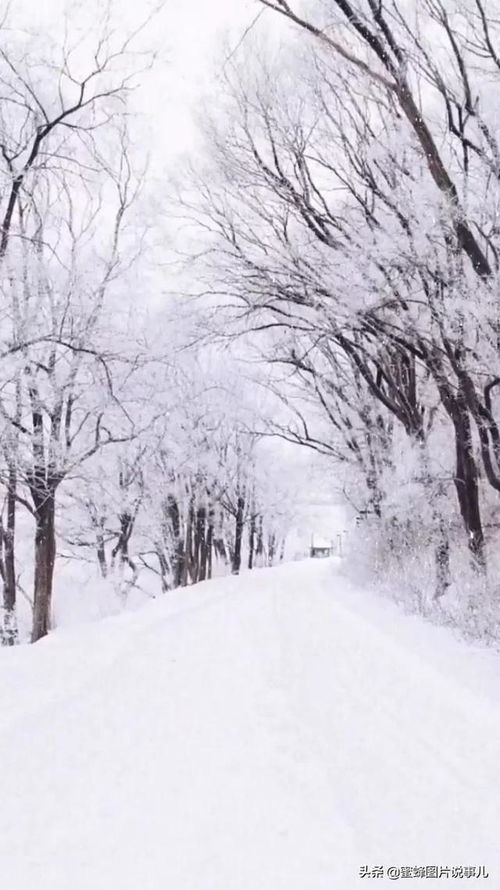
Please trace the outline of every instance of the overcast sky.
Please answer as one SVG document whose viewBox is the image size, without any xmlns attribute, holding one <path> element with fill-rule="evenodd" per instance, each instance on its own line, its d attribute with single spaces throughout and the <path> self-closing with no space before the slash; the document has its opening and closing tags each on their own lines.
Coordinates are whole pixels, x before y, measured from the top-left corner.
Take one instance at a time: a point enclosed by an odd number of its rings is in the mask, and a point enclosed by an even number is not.
<svg viewBox="0 0 500 890">
<path fill-rule="evenodd" d="M 162 48 L 162 57 L 154 78 L 156 91 L 148 98 L 154 116 L 158 110 L 159 117 L 155 125 L 159 127 L 168 153 L 188 149 L 193 136 L 193 115 L 202 96 L 210 90 L 210 85 L 217 77 L 217 59 L 221 65 L 223 40 L 228 39 L 230 46 L 236 46 L 244 32 L 259 10 L 256 0 L 167 0 L 164 10 L 160 15 L 162 32 L 165 36 Z"/>
</svg>

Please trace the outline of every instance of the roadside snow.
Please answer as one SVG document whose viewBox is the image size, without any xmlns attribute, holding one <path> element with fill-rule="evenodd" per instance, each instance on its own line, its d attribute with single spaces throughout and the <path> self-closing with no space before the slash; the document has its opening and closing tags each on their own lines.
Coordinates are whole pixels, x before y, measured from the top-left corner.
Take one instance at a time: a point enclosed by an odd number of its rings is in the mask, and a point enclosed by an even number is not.
<svg viewBox="0 0 500 890">
<path fill-rule="evenodd" d="M 0 652 L 0 885 L 11 890 L 356 890 L 372 880 L 358 877 L 360 866 L 486 865 L 490 879 L 443 879 L 444 887 L 500 887 L 500 658 L 494 653 L 464 645 L 446 631 L 400 613 L 395 606 L 349 586 L 335 560 L 317 560 L 216 580 L 168 596 L 137 612 L 54 634 L 38 645 Z M 395 881 L 377 878 L 376 886 L 384 890 Z M 417 877 L 406 886 L 423 886 Z"/>
</svg>

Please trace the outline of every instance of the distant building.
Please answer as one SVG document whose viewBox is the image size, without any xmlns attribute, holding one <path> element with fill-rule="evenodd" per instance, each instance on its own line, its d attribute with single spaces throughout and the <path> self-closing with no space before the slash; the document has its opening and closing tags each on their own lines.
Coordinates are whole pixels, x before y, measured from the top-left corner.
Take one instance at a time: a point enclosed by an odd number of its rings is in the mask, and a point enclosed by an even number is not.
<svg viewBox="0 0 500 890">
<path fill-rule="evenodd" d="M 311 558 L 327 558 L 335 555 L 335 548 L 333 542 L 313 535 L 311 540 L 310 555 Z"/>
</svg>

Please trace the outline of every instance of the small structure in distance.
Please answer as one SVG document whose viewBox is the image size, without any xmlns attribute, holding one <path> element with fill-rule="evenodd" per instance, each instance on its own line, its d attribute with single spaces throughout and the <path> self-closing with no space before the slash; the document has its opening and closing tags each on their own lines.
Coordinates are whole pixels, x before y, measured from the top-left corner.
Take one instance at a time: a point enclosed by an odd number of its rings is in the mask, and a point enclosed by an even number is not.
<svg viewBox="0 0 500 890">
<path fill-rule="evenodd" d="M 321 537 L 312 535 L 311 539 L 310 554 L 310 558 L 327 558 L 335 555 L 335 551 L 336 549 L 333 542 Z"/>
</svg>

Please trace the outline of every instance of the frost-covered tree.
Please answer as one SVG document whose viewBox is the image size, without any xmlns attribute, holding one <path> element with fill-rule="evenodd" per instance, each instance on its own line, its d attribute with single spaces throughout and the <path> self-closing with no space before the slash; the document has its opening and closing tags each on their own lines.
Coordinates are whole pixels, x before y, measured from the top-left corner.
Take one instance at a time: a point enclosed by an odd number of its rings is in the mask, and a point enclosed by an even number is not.
<svg viewBox="0 0 500 890">
<path fill-rule="evenodd" d="M 12 32 L 0 55 L 3 102 L 0 118 L 0 150 L 4 185 L 1 202 L 0 268 L 2 272 L 2 332 L 0 352 L 3 480 L 6 497 L 6 518 L 2 533 L 2 569 L 7 626 L 12 626 L 15 601 L 15 516 L 18 503 L 28 510 L 34 521 L 33 641 L 48 631 L 56 545 L 55 520 L 57 491 L 62 483 L 103 446 L 131 437 L 134 426 L 121 401 L 123 381 L 129 376 L 134 356 L 110 344 L 110 320 L 113 316 L 116 343 L 125 338 L 119 306 L 127 286 L 120 282 L 141 242 L 141 228 L 135 227 L 133 248 L 127 232 L 129 212 L 137 195 L 142 175 L 131 167 L 124 104 L 130 80 L 130 37 L 119 38 L 106 19 L 92 47 L 84 44 L 80 35 L 33 57 L 27 53 L 26 34 Z"/>
<path fill-rule="evenodd" d="M 399 463 L 411 457 L 412 475 L 400 484 L 421 504 L 420 492 L 426 492 L 425 538 L 434 554 L 435 591 L 440 598 L 450 586 L 450 541 L 456 538 L 459 517 L 479 591 L 487 568 L 492 511 L 498 489 L 498 429 L 494 402 L 499 377 L 498 336 L 498 125 L 491 99 L 491 84 L 498 83 L 497 22 L 479 2 L 348 2 L 297 4 L 268 0 L 262 4 L 292 23 L 304 39 L 281 54 L 279 66 L 265 60 L 259 65 L 229 63 L 225 96 L 218 113 L 205 127 L 212 162 L 194 176 L 192 194 L 184 193 L 185 213 L 199 220 L 210 247 L 204 273 L 224 305 L 223 321 L 236 332 L 263 337 L 266 360 L 290 369 L 282 392 L 289 401 L 289 379 L 302 390 L 303 402 L 298 412 L 296 399 L 286 436 L 356 466 L 367 492 L 366 510 L 378 517 L 381 539 L 422 538 L 401 513 L 402 499 L 391 497 L 389 477 L 402 480 Z M 311 409 L 325 420 L 320 437 L 312 431 Z"/>
</svg>

